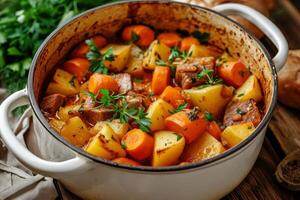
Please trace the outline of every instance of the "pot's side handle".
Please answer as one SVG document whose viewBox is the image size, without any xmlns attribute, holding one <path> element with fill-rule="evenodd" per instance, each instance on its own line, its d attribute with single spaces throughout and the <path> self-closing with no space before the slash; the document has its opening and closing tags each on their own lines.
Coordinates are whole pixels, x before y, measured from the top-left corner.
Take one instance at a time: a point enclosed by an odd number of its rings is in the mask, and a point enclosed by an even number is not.
<svg viewBox="0 0 300 200">
<path fill-rule="evenodd" d="M 46 176 L 50 176 L 56 178 L 60 178 L 69 174 L 75 173 L 77 172 L 86 166 L 86 161 L 76 156 L 75 158 L 66 161 L 58 162 L 47 161 L 42 159 L 38 157 L 32 153 L 18 140 L 10 127 L 9 122 L 9 115 L 12 110 L 18 106 L 30 104 L 27 95 L 26 88 L 15 93 L 10 96 L 1 104 L 0 109 L 0 119 L 1 123 L 0 130 L 0 135 L 8 149 L 15 155 L 17 159 L 27 167 L 36 172 Z"/>
<path fill-rule="evenodd" d="M 266 17 L 257 11 L 247 6 L 241 5 L 242 4 L 230 3 L 225 3 L 227 4 L 222 4 L 215 7 L 213 9 L 218 12 L 225 15 L 239 15 L 245 18 L 254 24 L 263 31 L 274 44 L 277 47 L 278 51 L 273 60 L 274 63 L 277 71 L 278 71 L 282 68 L 286 61 L 288 53 L 288 45 L 286 40 L 284 36 L 281 31 L 277 28 L 277 26 Z"/>
</svg>

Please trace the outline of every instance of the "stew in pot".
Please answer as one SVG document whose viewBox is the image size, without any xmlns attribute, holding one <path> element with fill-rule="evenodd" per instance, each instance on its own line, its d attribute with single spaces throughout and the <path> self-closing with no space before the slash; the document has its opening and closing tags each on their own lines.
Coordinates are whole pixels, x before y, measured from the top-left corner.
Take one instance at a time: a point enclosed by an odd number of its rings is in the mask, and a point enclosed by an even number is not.
<svg viewBox="0 0 300 200">
<path fill-rule="evenodd" d="M 64 62 L 57 68 L 40 104 L 41 110 L 53 128 L 69 142 L 95 156 L 121 163 L 135 166 L 142 165 L 149 165 L 155 167 L 192 163 L 213 157 L 240 143 L 252 133 L 260 122 L 262 117 L 263 96 L 258 79 L 242 61 L 231 56 L 230 52 L 219 48 L 209 43 L 210 33 L 197 31 L 190 33 L 181 30 L 177 32 L 156 31 L 146 25 L 131 25 L 124 28 L 117 38 L 106 38 L 100 35 L 89 38 L 74 48 L 66 57 Z"/>
</svg>

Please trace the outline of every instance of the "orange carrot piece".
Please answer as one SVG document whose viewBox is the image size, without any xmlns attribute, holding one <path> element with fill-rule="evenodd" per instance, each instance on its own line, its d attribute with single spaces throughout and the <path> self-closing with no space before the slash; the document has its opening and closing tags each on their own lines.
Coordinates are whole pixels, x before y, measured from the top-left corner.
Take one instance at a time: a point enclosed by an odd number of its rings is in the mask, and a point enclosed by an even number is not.
<svg viewBox="0 0 300 200">
<path fill-rule="evenodd" d="M 131 25 L 133 26 L 129 26 L 125 27 L 122 33 L 122 39 L 126 41 L 132 41 L 136 43 L 136 44 L 140 46 L 145 47 L 149 46 L 151 43 L 155 38 L 155 33 L 152 29 L 147 26 L 143 25 Z"/>
<path fill-rule="evenodd" d="M 181 45 L 180 50 L 183 51 L 187 51 L 189 50 L 191 46 L 195 44 L 196 45 L 200 45 L 199 41 L 195 38 L 191 36 L 189 37 L 183 38 L 181 41 Z"/>
<path fill-rule="evenodd" d="M 86 75 L 88 71 L 90 64 L 90 63 L 87 59 L 81 58 L 76 58 L 69 60 L 64 63 L 63 65 L 63 69 L 72 74 L 77 78 L 79 82 L 85 81 L 84 80 Z"/>
<path fill-rule="evenodd" d="M 96 94 L 98 94 L 99 90 L 102 89 L 107 89 L 113 92 L 117 92 L 119 90 L 119 86 L 116 80 L 112 77 L 111 76 L 102 74 L 95 73 L 90 77 L 88 85 L 88 90 L 93 93 Z"/>
<path fill-rule="evenodd" d="M 170 79 L 171 74 L 170 69 L 169 67 L 156 66 L 154 70 L 153 75 L 151 86 L 152 92 L 157 95 L 161 94 L 168 85 L 169 85 Z"/>
<path fill-rule="evenodd" d="M 210 122 L 207 128 L 207 130 L 209 133 L 210 134 L 218 140 L 220 140 L 220 136 L 222 131 L 221 130 L 218 124 L 214 121 L 213 121 L 211 122 Z"/>
<path fill-rule="evenodd" d="M 179 46 L 181 41 L 181 38 L 177 33 L 173 32 L 167 32 L 159 34 L 157 38 L 158 38 L 159 42 L 160 42 L 170 47 Z"/>
<path fill-rule="evenodd" d="M 84 42 L 82 42 L 78 47 L 73 50 L 70 56 L 72 58 L 86 58 L 86 53 L 90 52 L 89 51 L 89 48 L 87 44 Z M 95 44 L 99 49 L 103 47 L 107 44 L 107 39 L 102 36 L 98 35 L 91 38 Z"/>
<path fill-rule="evenodd" d="M 181 89 L 182 88 L 178 87 L 167 86 L 164 90 L 162 94 L 160 96 L 161 98 L 172 105 L 176 108 L 177 107 L 181 104 L 185 103 L 185 101 L 183 95 L 181 93 Z"/>
<path fill-rule="evenodd" d="M 134 166 L 141 166 L 141 164 L 135 161 L 128 158 L 127 158 L 121 157 L 123 158 L 117 158 L 111 161 L 121 164 L 124 164 Z"/>
<path fill-rule="evenodd" d="M 202 134 L 204 133 L 207 127 L 208 123 L 207 121 L 203 119 L 203 117 L 201 113 L 194 115 L 193 116 L 192 110 L 185 110 L 174 114 L 170 116 L 165 119 L 165 125 L 168 130 L 176 132 L 183 135 L 185 137 L 187 144 L 190 144 Z"/>
<path fill-rule="evenodd" d="M 237 88 L 238 87 L 242 85 L 247 79 L 250 75 L 250 73 L 249 71 L 243 63 L 239 61 L 233 61 L 231 62 L 227 62 L 225 63 L 221 66 L 217 68 L 219 77 L 223 79 L 224 80 L 226 84 L 231 85 Z"/>
<path fill-rule="evenodd" d="M 126 133 L 123 137 L 121 142 L 124 147 L 125 147 L 126 151 L 130 156 L 136 160 L 141 161 L 146 159 L 149 158 L 152 154 L 154 146 L 154 140 L 151 136 L 139 129 L 132 129 L 132 130 Z"/>
</svg>

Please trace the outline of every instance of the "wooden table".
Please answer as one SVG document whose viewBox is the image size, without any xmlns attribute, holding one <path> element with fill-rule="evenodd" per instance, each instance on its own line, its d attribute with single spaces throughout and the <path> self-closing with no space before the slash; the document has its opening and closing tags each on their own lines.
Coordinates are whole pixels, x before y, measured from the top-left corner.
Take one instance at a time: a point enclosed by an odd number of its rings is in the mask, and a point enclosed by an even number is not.
<svg viewBox="0 0 300 200">
<path fill-rule="evenodd" d="M 285 156 L 285 155 L 298 148 L 295 144 L 296 143 L 290 144 L 291 138 L 300 137 L 300 111 L 289 109 L 278 103 L 267 131 L 266 137 L 260 154 L 252 170 L 245 180 L 231 193 L 223 199 L 231 199 L 238 200 L 242 199 L 261 200 L 275 200 L 300 199 L 300 192 L 293 192 L 283 188 L 277 182 L 274 175 L 277 165 Z M 278 0 L 276 8 L 272 11 L 271 16 L 272 21 L 275 22 L 285 35 L 288 41 L 290 49 L 300 49 L 300 16 L 299 12 L 300 6 L 300 0 L 295 0 L 291 1 L 285 0 Z M 267 43 L 265 38 L 262 38 L 263 43 Z"/>
</svg>

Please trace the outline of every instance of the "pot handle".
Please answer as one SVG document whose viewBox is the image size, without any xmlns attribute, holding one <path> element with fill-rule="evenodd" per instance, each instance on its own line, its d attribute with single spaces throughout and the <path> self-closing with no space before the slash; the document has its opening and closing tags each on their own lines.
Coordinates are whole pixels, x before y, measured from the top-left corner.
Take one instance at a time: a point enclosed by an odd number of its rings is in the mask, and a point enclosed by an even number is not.
<svg viewBox="0 0 300 200">
<path fill-rule="evenodd" d="M 277 26 L 266 17 L 257 11 L 247 6 L 241 5 L 242 4 L 230 3 L 225 3 L 227 4 L 223 4 L 213 7 L 215 8 L 212 9 L 225 15 L 239 15 L 245 18 L 254 24 L 263 31 L 266 35 L 274 44 L 277 47 L 278 51 L 276 55 L 274 56 L 273 61 L 275 65 L 277 72 L 281 70 L 286 61 L 288 53 L 288 45 L 286 40 L 284 36 L 281 31 L 277 28 Z"/>
<path fill-rule="evenodd" d="M 86 165 L 87 161 L 76 156 L 76 157 L 69 160 L 59 162 L 55 162 L 44 160 L 38 157 L 31 152 L 18 140 L 10 127 L 9 122 L 9 115 L 12 110 L 16 107 L 29 104 L 26 89 L 23 89 L 13 94 L 3 101 L 0 107 L 0 119 L 1 123 L 0 130 L 0 135 L 9 150 L 15 155 L 17 159 L 27 167 L 34 171 L 43 175 L 58 178 L 77 172 L 82 169 Z"/>
</svg>

